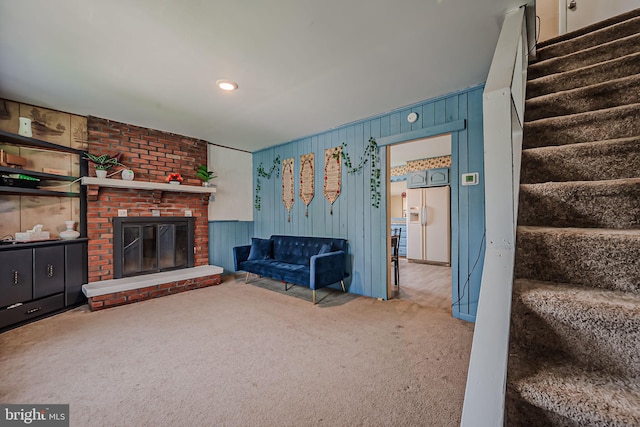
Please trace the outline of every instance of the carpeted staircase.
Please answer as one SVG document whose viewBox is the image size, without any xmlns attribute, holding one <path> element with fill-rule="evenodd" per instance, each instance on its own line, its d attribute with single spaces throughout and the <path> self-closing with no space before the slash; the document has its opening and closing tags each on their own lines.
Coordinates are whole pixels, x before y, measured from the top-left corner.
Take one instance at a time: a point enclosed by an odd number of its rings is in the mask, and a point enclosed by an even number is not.
<svg viewBox="0 0 640 427">
<path fill-rule="evenodd" d="M 640 426 L 640 8 L 625 14 L 540 44 L 537 59 L 529 63 L 521 176 L 509 362 L 507 381 L 506 426 Z"/>
</svg>

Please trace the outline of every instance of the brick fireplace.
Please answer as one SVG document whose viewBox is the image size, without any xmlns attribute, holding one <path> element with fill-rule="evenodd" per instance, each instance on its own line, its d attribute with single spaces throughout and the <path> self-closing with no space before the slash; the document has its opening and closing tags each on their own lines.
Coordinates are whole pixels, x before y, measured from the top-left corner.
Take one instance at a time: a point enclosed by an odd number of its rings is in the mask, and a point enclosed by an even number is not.
<svg viewBox="0 0 640 427">
<path fill-rule="evenodd" d="M 194 220 L 194 252 L 193 267 L 208 265 L 208 212 L 209 194 L 125 188 L 117 188 L 89 185 L 87 191 L 88 274 L 90 283 L 108 281 L 114 278 L 114 247 L 113 220 L 119 216 L 119 210 L 126 210 L 127 217 L 152 217 L 155 210 L 162 217 L 184 217 L 189 210 Z M 88 151 L 97 155 L 122 153 L 122 163 L 134 171 L 136 181 L 163 183 L 168 173 L 179 172 L 184 179 L 183 185 L 201 186 L 194 169 L 201 164 L 207 164 L 207 142 L 202 140 L 93 117 L 88 117 Z M 177 280 L 167 283 L 157 283 L 145 290 L 139 289 L 89 297 L 89 303 L 92 310 L 104 308 L 220 283 L 220 273 L 215 276 Z M 90 175 L 94 175 L 94 166 L 90 163 Z M 120 179 L 119 172 L 111 178 Z"/>
</svg>

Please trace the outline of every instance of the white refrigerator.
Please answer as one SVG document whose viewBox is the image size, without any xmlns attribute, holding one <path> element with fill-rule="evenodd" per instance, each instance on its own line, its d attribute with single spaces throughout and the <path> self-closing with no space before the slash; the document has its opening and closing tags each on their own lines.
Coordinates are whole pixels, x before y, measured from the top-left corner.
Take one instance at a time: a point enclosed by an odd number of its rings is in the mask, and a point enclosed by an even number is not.
<svg viewBox="0 0 640 427">
<path fill-rule="evenodd" d="M 407 260 L 414 261 L 450 265 L 450 186 L 442 186 L 407 190 L 407 207 L 408 211 L 407 220 Z"/>
</svg>

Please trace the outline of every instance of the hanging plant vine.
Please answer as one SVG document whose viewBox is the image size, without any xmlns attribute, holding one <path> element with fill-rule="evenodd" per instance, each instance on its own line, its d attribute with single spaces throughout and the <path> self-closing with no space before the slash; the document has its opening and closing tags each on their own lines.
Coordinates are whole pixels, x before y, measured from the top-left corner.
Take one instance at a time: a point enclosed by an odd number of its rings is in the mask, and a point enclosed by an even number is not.
<svg viewBox="0 0 640 427">
<path fill-rule="evenodd" d="M 381 184 L 380 177 L 381 173 L 377 142 L 374 137 L 370 137 L 369 140 L 362 157 L 355 168 L 346 149 L 347 148 L 347 144 L 343 142 L 341 152 L 334 154 L 334 157 L 341 156 L 347 169 L 347 173 L 351 174 L 355 174 L 361 171 L 366 164 L 370 162 L 371 174 L 370 182 L 371 198 L 373 207 L 379 208 L 381 199 L 381 195 L 380 188 Z"/>
<path fill-rule="evenodd" d="M 271 167 L 268 172 L 264 169 L 262 161 L 258 166 L 257 171 L 258 178 L 256 180 L 256 184 L 255 191 L 256 193 L 254 202 L 254 206 L 256 210 L 261 211 L 261 199 L 260 195 L 261 187 L 261 182 L 260 178 L 271 179 L 273 173 L 276 172 L 276 178 L 279 177 L 280 171 L 279 166 L 281 162 L 279 154 L 273 161 L 273 165 Z"/>
</svg>

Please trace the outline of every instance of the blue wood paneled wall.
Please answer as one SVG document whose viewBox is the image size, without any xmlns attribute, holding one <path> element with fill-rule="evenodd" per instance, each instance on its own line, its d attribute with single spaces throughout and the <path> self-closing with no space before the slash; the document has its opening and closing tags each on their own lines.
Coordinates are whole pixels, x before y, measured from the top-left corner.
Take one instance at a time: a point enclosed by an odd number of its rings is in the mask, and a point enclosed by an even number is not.
<svg viewBox="0 0 640 427">
<path fill-rule="evenodd" d="M 386 145 L 451 132 L 452 144 L 451 192 L 452 196 L 452 309 L 454 316 L 471 321 L 475 319 L 484 254 L 484 195 L 483 164 L 482 85 L 417 104 L 311 136 L 259 151 L 253 154 L 253 182 L 258 178 L 256 170 L 260 163 L 268 171 L 277 155 L 280 159 L 295 158 L 295 202 L 291 211 L 291 221 L 287 222 L 287 213 L 282 201 L 281 177 L 261 178 L 261 210 L 254 209 L 254 232 L 256 237 L 268 237 L 273 234 L 343 237 L 349 240 L 349 266 L 351 277 L 347 284 L 349 292 L 382 299 L 387 299 L 387 268 L 386 237 L 387 233 L 386 202 Z M 330 214 L 330 206 L 323 195 L 324 163 L 324 150 L 345 143 L 354 165 L 361 158 L 371 136 L 378 141 L 382 167 L 381 186 L 382 198 L 380 208 L 372 207 L 370 189 L 370 170 L 368 166 L 355 175 L 347 174 L 344 166 L 342 176 L 342 192 L 333 206 L 333 214 Z M 315 153 L 315 196 L 310 205 L 308 217 L 299 194 L 300 155 Z M 480 172 L 480 185 L 460 187 L 460 174 L 465 172 Z M 418 112 L 419 120 L 411 124 L 405 119 L 409 112 Z"/>
<path fill-rule="evenodd" d="M 234 263 L 232 249 L 235 246 L 246 245 L 251 243 L 251 238 L 254 232 L 254 224 L 250 221 L 209 221 L 209 264 L 218 266 L 224 269 L 224 274 L 234 272 Z"/>
</svg>

